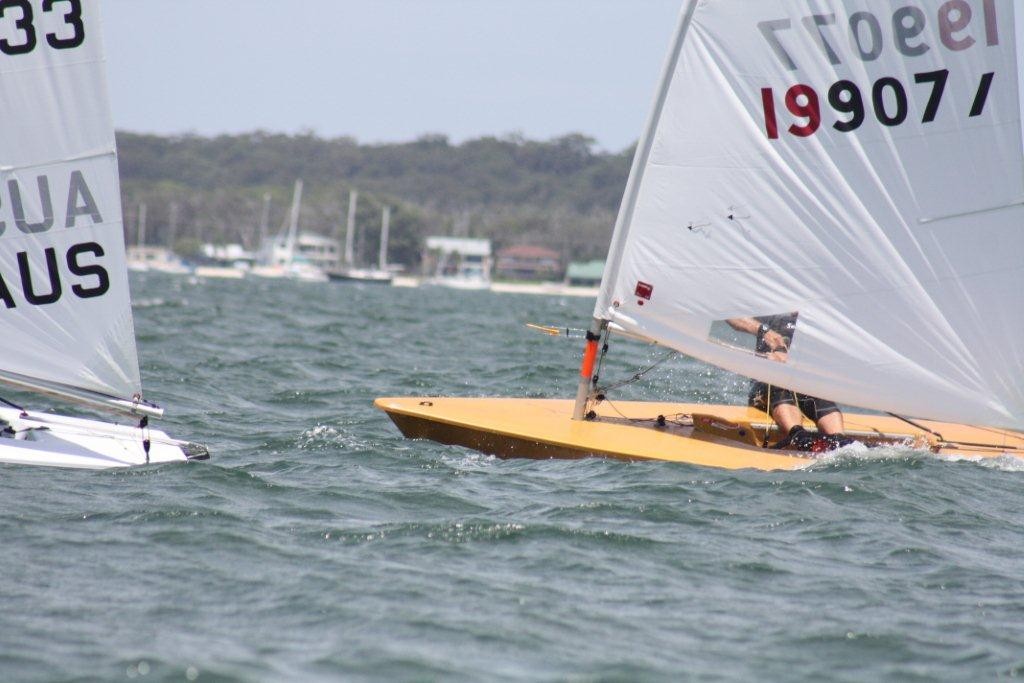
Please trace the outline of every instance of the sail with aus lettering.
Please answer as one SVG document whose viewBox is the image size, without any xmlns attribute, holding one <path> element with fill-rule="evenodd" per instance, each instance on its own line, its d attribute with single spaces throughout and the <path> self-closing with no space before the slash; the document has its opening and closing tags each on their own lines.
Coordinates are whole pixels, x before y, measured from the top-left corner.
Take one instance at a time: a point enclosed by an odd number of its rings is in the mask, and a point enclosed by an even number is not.
<svg viewBox="0 0 1024 683">
<path fill-rule="evenodd" d="M 161 415 L 163 410 L 143 399 L 126 266 L 117 154 L 105 72 L 105 61 L 98 20 L 99 0 L 26 0 L 4 4 L 0 18 L 3 38 L 0 45 L 0 175 L 0 382 L 140 418 Z M 98 452 L 91 446 L 77 455 L 56 423 L 35 427 L 57 417 L 30 419 L 28 411 L 2 415 L 12 440 L 36 446 L 32 457 L 10 450 L 16 445 L 0 438 L 0 461 L 97 467 L 186 457 L 180 448 L 162 433 L 97 425 L 99 431 L 129 435 L 130 447 L 113 438 L 115 454 Z M 48 459 L 46 441 L 55 439 L 58 455 Z M 89 426 L 78 420 L 74 429 L 89 430 Z"/>
<path fill-rule="evenodd" d="M 612 426 L 594 363 L 610 334 L 623 334 L 660 345 L 772 385 L 902 417 L 850 416 L 846 431 L 894 435 L 903 418 L 924 418 L 949 424 L 917 423 L 906 436 L 927 438 L 934 452 L 970 443 L 977 453 L 1024 454 L 1020 430 L 1024 421 L 1024 151 L 1021 77 L 1024 72 L 1024 10 L 1011 0 L 758 0 L 686 0 L 646 131 L 639 143 L 613 237 L 592 323 L 571 428 L 553 420 L 543 433 L 488 415 L 482 404 L 424 406 L 386 398 L 378 402 L 407 433 L 509 454 L 542 453 L 673 459 L 726 466 L 789 467 L 733 444 L 719 456 L 706 456 L 725 434 L 765 447 L 774 429 L 768 416 L 745 407 L 676 406 L 680 440 L 653 439 L 647 452 L 635 450 L 642 416 L 658 411 L 657 429 L 671 428 L 666 405 L 622 410 L 633 422 L 621 448 L 609 448 Z M 780 317 L 796 321 L 787 354 L 768 354 L 731 329 L 728 320 Z M 496 447 L 516 434 L 515 448 Z"/>
</svg>

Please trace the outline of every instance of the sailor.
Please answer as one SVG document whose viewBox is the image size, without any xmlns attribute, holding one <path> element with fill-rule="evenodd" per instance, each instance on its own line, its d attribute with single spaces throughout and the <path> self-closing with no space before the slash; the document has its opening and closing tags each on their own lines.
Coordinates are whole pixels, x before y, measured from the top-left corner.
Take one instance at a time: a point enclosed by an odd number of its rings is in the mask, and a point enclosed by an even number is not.
<svg viewBox="0 0 1024 683">
<path fill-rule="evenodd" d="M 854 442 L 843 434 L 844 424 L 842 412 L 834 402 L 794 392 L 756 380 L 752 380 L 748 397 L 748 405 L 769 413 L 778 426 L 780 434 L 784 435 L 773 448 L 817 452 L 822 452 L 842 447 Z M 798 311 L 782 315 L 728 319 L 728 323 L 733 329 L 756 336 L 756 353 L 777 362 L 786 362 L 788 352 L 796 327 Z M 802 425 L 802 414 L 817 424 L 818 432 L 807 431 Z"/>
</svg>

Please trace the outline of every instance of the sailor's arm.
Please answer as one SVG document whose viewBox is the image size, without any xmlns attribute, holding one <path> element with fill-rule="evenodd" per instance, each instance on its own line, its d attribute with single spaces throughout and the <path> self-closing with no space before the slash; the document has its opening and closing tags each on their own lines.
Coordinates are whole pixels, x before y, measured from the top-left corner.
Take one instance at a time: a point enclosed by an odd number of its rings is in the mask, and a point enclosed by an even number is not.
<svg viewBox="0 0 1024 683">
<path fill-rule="evenodd" d="M 767 325 L 751 317 L 737 318 L 727 319 L 726 321 L 733 329 L 750 334 L 756 337 L 761 337 L 771 350 L 786 349 L 785 341 L 781 334 L 773 330 L 769 329 Z"/>
<path fill-rule="evenodd" d="M 735 330 L 753 335 L 758 335 L 762 323 L 753 318 L 737 318 L 727 319 L 726 322 Z"/>
</svg>

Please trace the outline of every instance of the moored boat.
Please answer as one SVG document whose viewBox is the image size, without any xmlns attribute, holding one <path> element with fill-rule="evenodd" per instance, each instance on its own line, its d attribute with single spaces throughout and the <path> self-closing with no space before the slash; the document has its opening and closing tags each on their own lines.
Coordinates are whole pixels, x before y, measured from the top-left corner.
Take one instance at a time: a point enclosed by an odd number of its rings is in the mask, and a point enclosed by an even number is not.
<svg viewBox="0 0 1024 683">
<path fill-rule="evenodd" d="M 326 273 L 329 280 L 337 282 L 351 282 L 369 284 L 391 285 L 395 275 L 388 268 L 387 254 L 390 226 L 390 207 L 384 207 L 382 211 L 382 219 L 379 248 L 378 264 L 377 268 L 361 268 L 355 266 L 354 244 L 357 192 L 353 190 L 350 194 L 344 257 L 344 263 L 337 267 L 328 269 Z"/>
</svg>

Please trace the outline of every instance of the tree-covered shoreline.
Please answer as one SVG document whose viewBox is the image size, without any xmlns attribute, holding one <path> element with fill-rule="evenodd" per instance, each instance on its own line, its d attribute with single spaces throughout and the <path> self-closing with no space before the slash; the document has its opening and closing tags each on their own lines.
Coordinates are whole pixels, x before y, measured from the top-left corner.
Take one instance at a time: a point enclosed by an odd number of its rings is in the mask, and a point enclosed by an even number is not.
<svg viewBox="0 0 1024 683">
<path fill-rule="evenodd" d="M 170 137 L 123 132 L 117 133 L 128 242 L 135 242 L 138 204 L 147 204 L 147 243 L 237 242 L 256 247 L 264 194 L 272 197 L 268 232 L 273 235 L 283 227 L 296 177 L 306 183 L 300 225 L 302 229 L 328 235 L 343 235 L 349 189 L 360 190 L 358 221 L 361 230 L 357 251 L 368 261 L 376 251 L 381 208 L 386 204 L 393 208 L 390 250 L 392 261 L 414 266 L 419 258 L 423 238 L 429 234 L 452 234 L 491 238 L 498 247 L 525 242 L 551 247 L 570 259 L 603 258 L 632 158 L 632 149 L 617 153 L 595 151 L 593 140 L 577 134 L 540 143 L 515 136 L 479 138 L 456 144 L 439 135 L 427 135 L 409 143 L 361 144 L 350 138 L 325 139 L 309 134 L 294 136 L 261 132 L 208 138 L 189 134 Z"/>
</svg>

